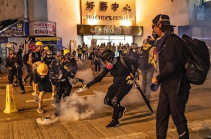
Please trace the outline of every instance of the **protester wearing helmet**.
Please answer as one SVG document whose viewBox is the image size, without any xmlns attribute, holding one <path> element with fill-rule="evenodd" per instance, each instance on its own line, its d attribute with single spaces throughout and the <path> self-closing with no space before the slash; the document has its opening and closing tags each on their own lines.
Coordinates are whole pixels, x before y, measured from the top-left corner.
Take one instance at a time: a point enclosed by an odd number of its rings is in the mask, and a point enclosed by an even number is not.
<svg viewBox="0 0 211 139">
<path fill-rule="evenodd" d="M 113 82 L 113 83 L 108 89 L 108 91 L 105 97 L 104 102 L 105 104 L 110 106 L 113 107 L 113 115 L 111 123 L 106 126 L 109 127 L 115 127 L 119 125 L 119 120 L 123 115 L 126 109 L 126 108 L 121 106 L 120 103 L 124 96 L 128 94 L 132 87 L 132 82 L 135 72 L 137 69 L 137 64 L 138 58 L 139 57 L 135 58 L 131 55 L 123 57 L 115 57 L 115 54 L 110 50 L 106 50 L 102 53 L 101 58 L 105 65 L 105 67 L 101 73 L 101 74 L 96 77 L 90 82 L 84 86 L 84 88 L 88 88 L 94 84 L 101 81 L 104 76 L 109 72 L 114 77 Z M 133 67 L 134 68 L 130 70 L 126 68 L 125 67 L 122 62 L 121 59 L 129 66 Z"/>
<path fill-rule="evenodd" d="M 37 112 L 40 113 L 44 113 L 44 110 L 42 110 L 42 101 L 44 93 L 53 91 L 51 89 L 51 84 L 49 78 L 49 74 L 48 67 L 45 63 L 39 62 L 35 62 L 37 63 L 37 67 L 34 71 L 34 76 L 35 74 L 34 78 L 35 90 L 36 95 L 40 96 L 39 97 L 38 102 L 38 107 Z"/>
<path fill-rule="evenodd" d="M 59 115 L 60 109 L 60 101 L 62 97 L 64 98 L 69 96 L 72 88 L 72 86 L 69 81 L 69 77 L 72 78 L 76 75 L 70 71 L 68 66 L 66 69 L 61 63 L 60 59 L 61 57 L 61 53 L 57 52 L 57 56 L 56 59 L 51 62 L 50 67 L 50 78 L 54 87 L 55 87 L 55 92 L 53 100 L 53 103 L 55 107 L 55 111 L 54 115 L 55 117 Z M 66 56 L 69 53 L 66 49 L 65 54 Z"/>
<path fill-rule="evenodd" d="M 7 66 L 9 70 L 8 75 L 9 84 L 12 84 L 14 79 L 14 77 L 15 75 L 17 79 L 22 92 L 21 94 L 25 94 L 25 90 L 22 82 L 23 69 L 22 71 L 23 64 L 22 60 L 20 56 L 17 56 L 17 54 L 15 54 L 14 50 L 11 50 L 9 51 L 9 55 L 6 59 L 6 66 Z"/>
<path fill-rule="evenodd" d="M 35 50 L 32 54 L 32 63 L 34 63 L 38 61 L 41 61 L 41 48 L 43 45 L 43 43 L 39 41 L 35 43 L 36 50 L 35 48 Z"/>
<path fill-rule="evenodd" d="M 68 49 L 65 49 L 64 52 L 64 60 L 62 62 L 63 67 L 68 71 L 69 71 L 74 74 L 74 79 L 77 83 L 78 81 L 82 83 L 82 85 L 84 84 L 84 80 L 81 79 L 76 77 L 75 76 L 78 70 L 78 65 L 74 56 L 73 57 Z"/>
<path fill-rule="evenodd" d="M 56 88 L 56 76 L 55 71 L 58 71 L 57 67 L 60 63 L 61 65 L 62 53 L 63 52 L 57 51 L 56 56 L 56 58 L 52 60 L 49 66 L 50 70 L 50 74 L 49 75 L 52 86 L 52 99 L 53 99 L 55 94 Z"/>
</svg>

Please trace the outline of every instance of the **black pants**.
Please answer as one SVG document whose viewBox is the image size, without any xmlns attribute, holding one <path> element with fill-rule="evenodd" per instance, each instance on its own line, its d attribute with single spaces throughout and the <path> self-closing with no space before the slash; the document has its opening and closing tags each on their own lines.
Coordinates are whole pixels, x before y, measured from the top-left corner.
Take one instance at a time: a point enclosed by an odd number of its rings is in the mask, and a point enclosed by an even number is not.
<svg viewBox="0 0 211 139">
<path fill-rule="evenodd" d="M 118 121 L 118 120 L 120 109 L 122 106 L 120 104 L 121 100 L 123 99 L 125 95 L 127 95 L 130 90 L 131 90 L 132 86 L 132 85 L 127 84 L 126 79 L 126 77 L 120 80 L 118 79 L 114 79 L 114 83 L 108 88 L 108 91 L 105 97 L 104 102 L 105 104 L 110 106 L 113 107 L 113 114 L 112 119 Z"/>
<path fill-rule="evenodd" d="M 100 63 L 101 65 L 100 60 L 95 60 L 94 62 L 95 66 L 95 70 L 96 72 L 99 71 L 100 73 Z"/>
<path fill-rule="evenodd" d="M 14 68 L 11 70 L 9 70 L 8 76 L 9 84 L 12 84 L 14 79 L 14 77 L 15 75 L 17 79 L 20 87 L 23 92 L 25 90 L 23 85 L 22 80 L 23 70 L 20 68 Z"/>
<path fill-rule="evenodd" d="M 82 60 L 81 59 L 82 54 L 78 54 L 78 59 Z"/>
<path fill-rule="evenodd" d="M 185 85 L 185 83 L 181 82 L 181 85 L 179 90 L 178 91 L 170 89 L 170 90 L 165 88 L 163 89 L 161 83 L 161 90 L 159 98 L 159 101 L 157 109 L 156 124 L 157 139 L 165 139 L 167 134 L 168 125 L 169 119 L 170 114 L 172 118 L 174 123 L 176 126 L 178 134 L 181 136 L 180 139 L 188 139 L 189 137 L 188 129 L 187 125 L 187 121 L 184 112 L 185 114 L 185 109 L 187 101 L 188 101 L 189 93 L 189 86 Z"/>
<path fill-rule="evenodd" d="M 26 81 L 30 76 L 30 86 L 32 83 L 33 79 L 33 75 L 32 66 L 28 64 L 26 66 L 28 74 L 27 75 L 24 79 Z"/>
<path fill-rule="evenodd" d="M 55 113 L 56 116 L 59 115 L 60 109 L 60 101 L 62 97 L 64 98 L 70 95 L 70 94 L 72 87 L 72 85 L 68 82 L 70 81 L 65 81 L 67 82 L 57 82 L 56 85 L 56 89 L 54 97 L 55 102 L 54 102 L 56 106 Z"/>
</svg>

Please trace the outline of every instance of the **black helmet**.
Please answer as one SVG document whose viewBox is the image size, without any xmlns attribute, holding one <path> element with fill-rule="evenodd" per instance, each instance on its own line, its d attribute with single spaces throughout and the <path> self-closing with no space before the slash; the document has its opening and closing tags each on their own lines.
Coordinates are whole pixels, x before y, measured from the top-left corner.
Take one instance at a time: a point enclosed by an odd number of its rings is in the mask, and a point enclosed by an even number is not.
<svg viewBox="0 0 211 139">
<path fill-rule="evenodd" d="M 103 51 L 102 55 L 101 56 L 102 61 L 105 62 L 106 59 L 108 62 L 112 62 L 113 59 L 115 55 L 113 51 L 106 49 L 108 50 Z"/>
</svg>

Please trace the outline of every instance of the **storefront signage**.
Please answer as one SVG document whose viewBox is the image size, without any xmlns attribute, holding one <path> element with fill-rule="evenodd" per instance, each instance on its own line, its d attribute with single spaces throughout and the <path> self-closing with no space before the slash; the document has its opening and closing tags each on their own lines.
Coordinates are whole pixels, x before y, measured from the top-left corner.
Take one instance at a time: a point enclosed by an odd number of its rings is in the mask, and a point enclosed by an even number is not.
<svg viewBox="0 0 211 139">
<path fill-rule="evenodd" d="M 80 35 L 125 35 L 142 36 L 143 34 L 143 27 L 141 26 L 122 26 L 106 25 L 77 25 L 77 34 Z"/>
<path fill-rule="evenodd" d="M 136 21 L 135 4 L 135 0 L 126 1 L 120 0 L 110 1 L 112 0 L 81 0 L 82 18 L 81 20 L 83 25 L 118 25 L 125 26 L 125 24 L 127 20 L 127 25 L 131 26 L 136 24 L 135 21 Z"/>
<path fill-rule="evenodd" d="M 35 41 L 59 41 L 61 39 L 58 37 L 37 37 L 36 36 Z"/>
<path fill-rule="evenodd" d="M 8 42 L 8 38 L 6 37 L 0 37 L 0 43 L 7 43 Z"/>
<path fill-rule="evenodd" d="M 100 9 L 100 11 L 106 11 L 107 10 L 109 6 L 108 7 L 108 2 L 102 1 L 100 1 L 99 3 L 100 7 L 99 5 Z M 86 10 L 90 10 L 89 11 L 93 10 L 95 6 L 95 2 L 91 1 L 87 1 L 86 4 Z M 115 2 L 116 3 L 112 3 L 110 8 L 114 11 L 115 11 L 119 8 L 119 4 Z M 130 11 L 129 12 L 132 10 L 129 4 L 126 4 L 122 9 L 126 11 Z"/>
<path fill-rule="evenodd" d="M 24 36 L 23 31 L 23 22 L 21 19 L 21 21 L 13 25 L 1 33 L 0 36 Z"/>
<path fill-rule="evenodd" d="M 56 36 L 56 23 L 54 22 L 50 22 L 38 21 L 33 21 L 35 22 L 31 22 L 29 25 L 29 32 L 30 36 Z"/>
<path fill-rule="evenodd" d="M 95 15 L 96 16 L 92 15 L 86 15 L 87 20 L 88 19 L 95 20 L 93 19 L 100 20 L 132 20 L 128 17 L 124 16 L 109 16 Z"/>
</svg>

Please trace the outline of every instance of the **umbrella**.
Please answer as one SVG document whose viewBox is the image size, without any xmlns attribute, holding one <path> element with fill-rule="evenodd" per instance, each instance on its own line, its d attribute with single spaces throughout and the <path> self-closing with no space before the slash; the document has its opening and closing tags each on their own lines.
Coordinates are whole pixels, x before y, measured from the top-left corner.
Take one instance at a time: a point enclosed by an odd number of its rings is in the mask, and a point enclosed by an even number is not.
<svg viewBox="0 0 211 139">
<path fill-rule="evenodd" d="M 144 94 L 140 87 L 136 81 L 134 81 L 135 84 L 137 89 L 138 89 L 142 96 L 142 97 L 144 100 L 146 104 L 152 113 L 154 114 L 154 113 L 150 104 L 148 100 Z"/>
</svg>

